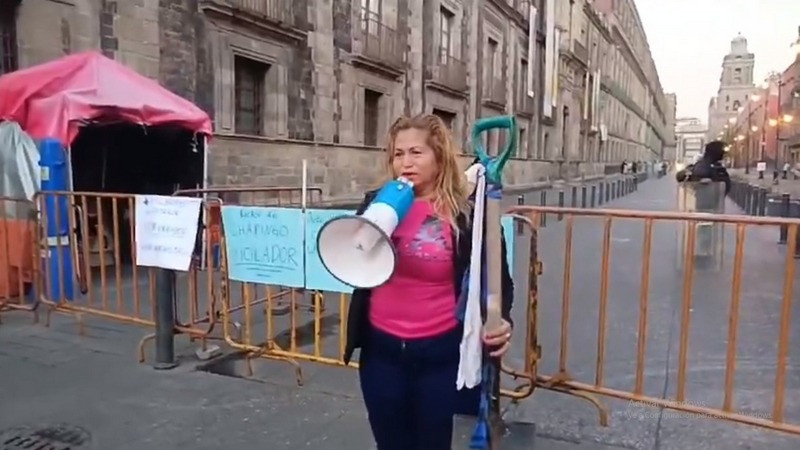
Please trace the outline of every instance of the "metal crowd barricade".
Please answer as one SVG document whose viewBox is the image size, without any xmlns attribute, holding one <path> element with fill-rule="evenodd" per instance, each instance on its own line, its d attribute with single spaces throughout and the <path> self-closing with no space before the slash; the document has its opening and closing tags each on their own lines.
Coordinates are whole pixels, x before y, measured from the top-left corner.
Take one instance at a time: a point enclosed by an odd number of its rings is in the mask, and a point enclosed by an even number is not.
<svg viewBox="0 0 800 450">
<path fill-rule="evenodd" d="M 38 266 L 39 260 L 36 250 L 37 234 L 35 205 L 31 200 L 5 197 L 0 197 L 0 315 L 3 311 L 12 310 L 21 310 L 36 313 L 39 301 L 36 291 L 39 274 Z"/>
<path fill-rule="evenodd" d="M 682 270 L 687 256 L 686 249 L 692 249 L 691 254 L 694 259 L 694 268 L 705 269 L 721 270 L 723 265 L 725 225 L 722 223 L 706 220 L 695 223 L 686 221 L 677 229 L 677 248 L 682 250 L 677 253 L 676 266 L 678 270 Z M 713 182 L 709 179 L 704 181 L 679 183 L 677 191 L 678 199 L 678 211 L 688 213 L 702 213 L 712 215 L 725 213 L 725 184 L 721 182 Z M 689 227 L 695 227 L 694 240 L 690 240 Z"/>
<path fill-rule="evenodd" d="M 38 249 L 43 257 L 43 271 L 40 289 L 42 302 L 48 305 L 46 325 L 50 323 L 51 311 L 74 314 L 80 325 L 80 333 L 85 332 L 81 315 L 85 314 L 138 325 L 154 326 L 154 274 L 151 270 L 135 266 L 135 195 L 89 192 L 48 192 L 38 192 L 34 198 L 39 212 L 39 234 Z M 54 222 L 56 229 L 63 229 L 60 214 L 50 218 L 45 203 L 56 204 L 67 202 L 67 235 L 60 239 L 45 239 L 50 222 Z M 68 247 L 69 259 L 62 252 L 64 247 Z M 55 255 L 51 255 L 50 247 L 55 247 Z"/>
<path fill-rule="evenodd" d="M 150 327 L 155 327 L 155 270 L 135 265 L 135 195 L 92 192 L 47 192 L 37 193 L 32 203 L 38 211 L 38 223 L 34 227 L 36 237 L 31 240 L 36 256 L 34 273 L 39 274 L 35 284 L 36 300 L 48 305 L 45 324 L 49 325 L 51 311 L 72 314 L 78 320 L 80 333 L 84 333 L 83 315 L 101 317 L 115 321 Z M 198 231 L 198 245 L 189 272 L 178 274 L 176 285 L 176 332 L 201 340 L 204 347 L 219 319 L 220 282 L 219 271 L 207 269 L 216 256 L 214 246 L 203 244 L 212 240 L 213 228 L 206 226 L 220 209 L 219 193 L 236 193 L 266 204 L 284 204 L 298 200 L 300 188 L 274 188 L 240 187 L 185 191 L 179 191 L 177 195 L 190 195 L 208 197 L 201 209 L 201 225 Z M 66 203 L 67 235 L 62 238 L 46 238 L 49 222 L 54 222 L 56 229 L 64 229 L 61 216 L 50 217 L 45 205 Z M 154 336 L 148 335 L 139 344 L 139 360 L 144 361 L 144 344 Z M 309 194 L 315 202 L 321 197 L 319 188 L 309 188 Z M 199 283 L 198 272 L 206 271 L 205 283 Z M 63 257 L 62 249 L 68 249 L 69 258 Z M 50 247 L 57 249 L 51 257 Z"/>
<path fill-rule="evenodd" d="M 221 186 L 202 189 L 184 189 L 176 191 L 173 195 L 200 198 L 204 198 L 206 206 L 203 210 L 198 236 L 197 247 L 191 270 L 186 280 L 189 295 L 186 301 L 188 305 L 188 317 L 179 314 L 178 327 L 191 327 L 201 323 L 215 323 L 223 320 L 222 307 L 222 299 L 223 281 L 220 269 L 224 254 L 221 211 L 222 205 L 295 207 L 302 204 L 302 187 Z M 303 294 L 287 288 L 281 288 L 274 292 L 275 288 L 256 287 L 253 291 L 246 292 L 244 284 L 232 281 L 227 287 L 239 294 L 227 298 L 228 317 L 234 321 L 228 324 L 238 330 L 242 327 L 232 314 L 247 308 L 252 308 L 271 299 L 275 300 L 274 313 L 278 316 L 289 314 L 292 309 L 291 301 L 286 298 Z M 306 203 L 311 206 L 322 202 L 322 189 L 318 187 L 309 187 L 306 191 Z M 203 310 L 198 305 L 198 297 L 207 296 L 210 300 L 199 304 L 208 304 L 208 308 Z M 293 307 L 310 309 L 314 306 L 306 304 L 294 304 Z M 204 349 L 209 334 L 199 336 Z M 140 361 L 144 354 L 140 347 Z M 151 339 L 154 335 L 149 335 L 144 339 Z M 185 303 L 179 298 L 179 305 Z"/>
<path fill-rule="evenodd" d="M 290 313 L 280 317 L 275 310 L 282 293 L 279 287 L 229 281 L 227 261 L 223 254 L 222 262 L 223 282 L 223 299 L 221 311 L 224 337 L 229 345 L 245 354 L 248 375 L 253 376 L 252 358 L 258 357 L 287 362 L 294 366 L 298 385 L 303 383 L 302 367 L 299 362 L 304 361 L 339 367 L 344 367 L 344 356 L 347 332 L 346 325 L 350 295 L 337 293 L 315 291 L 311 292 L 292 289 L 288 294 Z M 502 389 L 501 394 L 514 400 L 519 400 L 529 397 L 534 391 L 539 350 L 536 338 L 537 278 L 536 271 L 540 268 L 532 263 L 529 271 L 527 292 L 522 296 L 526 301 L 514 308 L 526 308 L 528 322 L 525 327 L 523 368 L 513 368 L 505 363 L 501 370 L 519 382 L 514 389 Z M 519 216 L 514 218 L 527 225 L 531 242 L 530 248 L 535 259 L 536 231 L 528 218 Z M 241 310 L 236 310 L 230 300 L 231 293 L 240 290 L 243 298 Z M 301 300 L 310 300 L 311 308 L 298 308 Z M 359 363 L 353 360 L 348 367 L 357 368 Z M 265 301 L 256 301 L 263 294 Z M 222 238 L 224 246 L 224 232 Z"/>
<path fill-rule="evenodd" d="M 607 424 L 608 410 L 595 395 L 600 395 L 646 405 L 793 433 L 800 434 L 800 420 L 795 411 L 785 407 L 790 331 L 792 316 L 792 302 L 796 297 L 794 252 L 787 251 L 783 257 L 784 273 L 775 275 L 782 277 L 780 293 L 775 300 L 780 309 L 775 326 L 777 331 L 775 373 L 772 385 L 767 383 L 766 388 L 772 391 L 772 407 L 770 413 L 748 410 L 747 400 L 738 409 L 734 402 L 734 388 L 738 363 L 744 365 L 737 356 L 742 300 L 746 232 L 749 228 L 786 225 L 788 229 L 788 248 L 796 248 L 799 238 L 800 218 L 756 217 L 701 213 L 582 209 L 530 206 L 512 208 L 511 213 L 528 217 L 535 227 L 542 214 L 565 214 L 564 255 L 552 255 L 558 261 L 563 261 L 563 279 L 561 290 L 560 318 L 548 317 L 544 324 L 560 322 L 559 333 L 553 333 L 558 343 L 553 364 L 558 369 L 551 375 L 537 374 L 536 383 L 537 387 L 580 396 L 591 402 L 598 408 L 601 424 Z M 677 367 L 677 384 L 672 395 L 663 396 L 661 386 L 650 394 L 645 390 L 646 364 L 648 357 L 648 328 L 657 324 L 649 317 L 651 274 L 655 227 L 671 223 L 687 227 L 687 242 L 696 242 L 700 222 L 732 225 L 736 230 L 731 273 L 729 307 L 722 311 L 727 328 L 720 337 L 725 342 L 724 377 L 720 377 L 721 399 L 719 406 L 704 402 L 709 394 L 703 390 L 701 397 L 691 396 L 688 387 L 688 375 L 694 365 L 690 358 L 690 329 L 695 281 L 693 252 L 686 251 L 681 284 L 675 287 L 680 293 L 680 330 Z M 620 284 L 635 287 L 638 280 L 638 323 L 636 327 L 635 362 L 629 373 L 626 369 L 615 375 L 616 384 L 609 381 L 605 364 L 621 362 L 607 360 L 606 347 L 609 336 L 608 312 L 610 307 L 612 227 L 621 223 L 630 228 L 632 223 L 642 225 L 642 262 L 632 264 L 642 269 L 639 273 L 624 273 Z M 574 233 L 575 219 L 602 220 L 602 231 L 599 276 L 599 300 L 578 298 L 590 304 L 597 304 L 597 331 L 590 335 L 576 333 L 587 326 L 571 327 L 571 316 L 587 313 L 573 305 L 573 236 L 582 236 L 582 246 L 587 246 L 585 232 Z M 592 373 L 580 368 L 581 374 L 576 377 L 568 370 L 570 350 L 589 344 L 597 347 L 593 381 L 583 380 Z M 621 308 L 630 311 L 632 306 L 623 297 Z M 616 337 L 618 342 L 631 340 L 628 334 Z M 759 300 L 759 315 L 764 316 L 762 296 Z M 794 413 L 795 424 L 787 420 L 787 412 Z M 754 383 L 764 387 L 764 379 L 761 375 Z M 703 360 L 698 360 L 699 369 L 708 367 Z M 540 296 L 551 298 L 551 292 L 540 292 Z M 702 373 L 703 383 L 709 380 L 708 375 Z M 763 326 L 751 332 L 763 333 Z M 710 356 L 703 354 L 694 357 L 706 359 Z M 758 347 L 759 354 L 768 350 Z M 579 265 L 587 259 L 576 259 Z"/>
<path fill-rule="evenodd" d="M 38 290 L 42 302 L 48 305 L 45 324 L 49 325 L 52 311 L 74 315 L 78 321 L 80 334 L 85 333 L 83 315 L 99 317 L 119 322 L 149 327 L 155 327 L 155 269 L 136 266 L 135 219 L 135 195 L 129 194 L 89 192 L 38 192 L 35 199 L 39 211 L 38 238 L 37 246 L 42 258 L 43 272 Z M 214 311 L 213 297 L 207 296 L 198 302 L 199 291 L 190 284 L 186 288 L 176 287 L 175 298 L 190 298 L 186 305 L 176 301 L 176 312 L 196 318 L 199 310 Z M 44 238 L 50 222 L 55 222 L 55 229 L 62 229 L 61 216 L 50 217 L 45 206 L 48 202 L 52 204 L 66 203 L 67 235 L 62 238 Z M 213 329 L 214 322 L 189 320 L 175 324 L 177 332 L 200 338 L 208 336 Z M 182 276 L 192 279 L 193 268 Z M 140 359 L 143 359 L 141 347 L 149 337 L 140 344 Z M 61 251 L 68 248 L 69 258 Z M 56 251 L 51 254 L 53 246 Z"/>
</svg>

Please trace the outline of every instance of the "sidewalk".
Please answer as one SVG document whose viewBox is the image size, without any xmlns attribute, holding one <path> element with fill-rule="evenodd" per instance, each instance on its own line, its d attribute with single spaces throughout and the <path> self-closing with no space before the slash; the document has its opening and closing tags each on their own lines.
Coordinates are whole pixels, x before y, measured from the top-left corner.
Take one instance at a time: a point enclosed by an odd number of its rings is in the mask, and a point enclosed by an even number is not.
<svg viewBox="0 0 800 450">
<path fill-rule="evenodd" d="M 358 389 L 356 372 L 348 369 L 316 369 L 313 364 L 304 364 L 306 386 L 298 387 L 286 363 L 256 361 L 258 380 L 248 380 L 201 371 L 185 338 L 177 338 L 182 364 L 172 371 L 159 371 L 135 361 L 134 348 L 145 330 L 87 318 L 87 337 L 79 337 L 74 319 L 54 314 L 51 327 L 30 323 L 30 315 L 4 314 L 0 330 L 0 442 L 6 442 L 13 437 L 52 434 L 55 429 L 69 436 L 70 450 L 122 450 L 317 449 L 321 450 L 352 449 L 364 450 L 374 448 Z M 535 448 L 528 443 L 524 449 L 611 449 L 615 447 L 537 437 Z M 471 423 L 464 423 L 459 434 L 470 435 Z M 467 448 L 465 443 L 457 443 L 455 449 Z"/>
<path fill-rule="evenodd" d="M 779 184 L 773 184 L 772 170 L 768 170 L 764 175 L 764 179 L 758 180 L 758 172 L 752 169 L 749 174 L 745 174 L 744 169 L 730 169 L 729 172 L 733 179 L 739 179 L 758 186 L 767 188 L 770 193 L 777 194 L 789 193 L 793 199 L 800 199 L 800 179 L 795 179 L 791 173 L 786 180 L 779 178 Z"/>
</svg>

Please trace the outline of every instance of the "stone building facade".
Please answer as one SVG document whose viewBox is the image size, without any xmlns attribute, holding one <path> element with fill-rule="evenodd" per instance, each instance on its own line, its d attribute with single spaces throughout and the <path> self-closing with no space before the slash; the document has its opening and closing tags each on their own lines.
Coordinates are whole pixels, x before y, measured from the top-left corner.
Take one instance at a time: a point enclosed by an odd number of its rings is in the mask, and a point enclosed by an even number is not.
<svg viewBox="0 0 800 450">
<path fill-rule="evenodd" d="M 677 118 L 676 127 L 677 142 L 676 149 L 676 157 L 675 161 L 682 166 L 695 162 L 702 154 L 704 147 L 707 142 L 707 137 L 708 127 L 699 118 L 689 117 Z"/>
<path fill-rule="evenodd" d="M 605 160 L 614 161 L 623 159 L 644 161 L 663 159 L 665 147 L 674 146 L 674 137 L 668 117 L 669 109 L 667 99 L 659 78 L 642 23 L 633 0 L 593 0 L 593 6 L 607 32 L 597 34 L 603 37 L 597 40 L 597 59 L 601 73 L 600 115 L 607 133 L 601 143 L 600 153 Z"/>
<path fill-rule="evenodd" d="M 666 120 L 667 118 L 666 132 L 668 136 L 665 145 L 662 158 L 666 161 L 675 161 L 677 154 L 677 95 L 673 93 L 666 94 L 667 103 Z"/>
<path fill-rule="evenodd" d="M 214 121 L 215 135 L 211 143 L 209 173 L 211 184 L 299 185 L 302 159 L 308 160 L 310 183 L 322 187 L 327 198 L 350 198 L 380 181 L 385 158 L 381 150 L 390 123 L 398 114 L 436 113 L 450 125 L 462 147 L 464 165 L 470 161 L 469 127 L 477 118 L 509 113 L 518 117 L 520 146 L 506 170 L 508 184 L 519 189 L 545 179 L 596 174 L 623 158 L 646 158 L 657 154 L 662 145 L 646 130 L 661 130 L 663 94 L 639 23 L 639 35 L 622 28 L 615 5 L 607 15 L 612 18 L 601 33 L 588 30 L 591 21 L 600 22 L 592 6 L 583 0 L 16 0 L 16 9 L 3 3 L 0 22 L 2 72 L 30 66 L 73 52 L 95 49 L 155 80 L 208 111 Z M 546 118 L 540 93 L 544 90 L 548 20 L 556 21 L 563 38 L 557 52 L 559 93 Z M 624 123 L 612 99 L 643 118 L 638 130 Z M 615 63 L 600 53 L 628 41 L 645 48 L 614 52 Z M 504 136 L 495 133 L 484 143 L 494 152 L 504 144 Z M 599 77 L 606 81 L 604 92 L 616 91 L 603 103 L 594 86 Z"/>
</svg>

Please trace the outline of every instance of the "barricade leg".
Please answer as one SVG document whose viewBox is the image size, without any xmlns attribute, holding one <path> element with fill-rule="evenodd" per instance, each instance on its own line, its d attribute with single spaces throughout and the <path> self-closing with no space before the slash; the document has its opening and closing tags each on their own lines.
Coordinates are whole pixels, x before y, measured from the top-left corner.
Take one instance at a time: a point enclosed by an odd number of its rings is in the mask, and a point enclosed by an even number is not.
<svg viewBox="0 0 800 450">
<path fill-rule="evenodd" d="M 177 366 L 174 351 L 175 323 L 175 305 L 173 295 L 175 291 L 175 273 L 166 269 L 159 269 L 156 274 L 156 314 L 155 359 L 154 368 L 160 370 L 172 369 Z"/>
<path fill-rule="evenodd" d="M 797 230 L 796 234 L 795 247 L 795 252 L 794 256 L 796 259 L 800 259 L 800 227 L 798 227 Z"/>
</svg>

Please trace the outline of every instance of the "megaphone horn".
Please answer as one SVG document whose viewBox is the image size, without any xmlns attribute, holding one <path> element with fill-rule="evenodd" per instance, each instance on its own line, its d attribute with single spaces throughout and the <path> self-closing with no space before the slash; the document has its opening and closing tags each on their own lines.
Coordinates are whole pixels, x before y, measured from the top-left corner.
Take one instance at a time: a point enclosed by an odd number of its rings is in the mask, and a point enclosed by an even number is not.
<svg viewBox="0 0 800 450">
<path fill-rule="evenodd" d="M 406 216 L 414 201 L 413 183 L 402 177 L 384 184 L 362 215 L 350 215 L 337 217 L 330 220 L 321 227 L 317 240 L 317 247 L 322 264 L 331 275 L 343 283 L 356 288 L 373 288 L 384 284 L 394 273 L 397 257 L 391 238 L 393 232 Z"/>
</svg>

